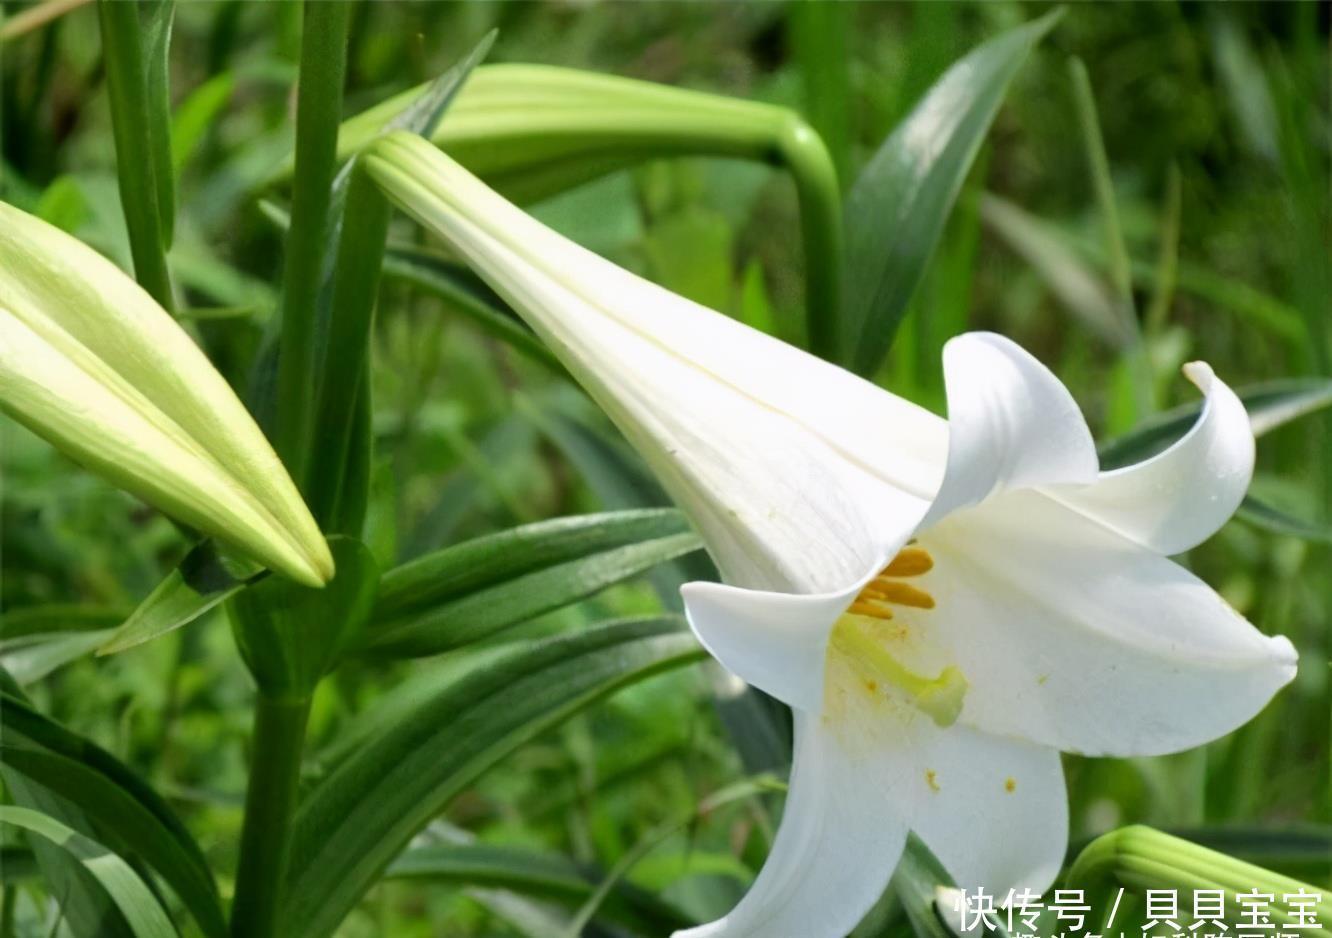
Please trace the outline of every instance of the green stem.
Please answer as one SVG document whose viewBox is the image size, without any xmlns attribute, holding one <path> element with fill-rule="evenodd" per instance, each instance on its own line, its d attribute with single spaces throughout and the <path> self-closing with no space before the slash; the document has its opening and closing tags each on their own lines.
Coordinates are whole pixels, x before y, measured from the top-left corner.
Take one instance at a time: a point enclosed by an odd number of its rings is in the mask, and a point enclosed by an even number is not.
<svg viewBox="0 0 1332 938">
<path fill-rule="evenodd" d="M 350 5 L 342 0 L 311 0 L 305 4 L 297 105 L 295 161 L 291 221 L 286 244 L 277 394 L 276 447 L 294 479 L 303 483 L 313 422 L 314 401 L 315 325 L 325 244 L 330 232 L 330 201 L 336 162 L 336 143 L 342 103 L 349 13 Z"/>
<path fill-rule="evenodd" d="M 98 7 L 115 148 L 119 190 L 127 226 L 136 280 L 164 308 L 171 312 L 174 306 L 165 252 L 169 239 L 162 215 L 171 210 L 168 198 L 173 182 L 162 174 L 171 172 L 170 166 L 159 166 L 160 137 L 164 120 L 148 92 L 138 3 L 99 0 Z"/>
<path fill-rule="evenodd" d="M 298 799 L 299 771 L 310 707 L 309 697 L 272 697 L 261 691 L 257 697 L 254 724 L 253 756 L 247 791 L 241 848 L 231 920 L 233 938 L 274 938 L 279 935 L 281 892 L 287 873 L 294 813 Z"/>
<path fill-rule="evenodd" d="M 841 320 L 840 311 L 843 269 L 843 228 L 840 184 L 833 160 L 820 137 L 805 122 L 791 121 L 781 137 L 780 149 L 796 188 L 800 206 L 800 219 L 805 252 L 807 333 L 810 350 L 822 357 L 833 361 L 844 338 L 836 334 L 835 327 Z"/>
</svg>

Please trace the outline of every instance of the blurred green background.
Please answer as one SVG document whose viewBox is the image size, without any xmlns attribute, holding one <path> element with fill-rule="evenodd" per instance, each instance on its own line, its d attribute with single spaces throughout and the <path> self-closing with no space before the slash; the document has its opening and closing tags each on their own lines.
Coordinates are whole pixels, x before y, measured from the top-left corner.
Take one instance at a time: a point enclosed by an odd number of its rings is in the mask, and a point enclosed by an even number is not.
<svg viewBox="0 0 1332 938">
<path fill-rule="evenodd" d="M 943 405 L 939 353 L 946 338 L 968 328 L 996 329 L 1028 347 L 1072 388 L 1100 440 L 1130 429 L 1132 382 L 1112 328 L 1116 299 L 1069 57 L 1081 58 L 1090 77 L 1160 409 L 1194 398 L 1178 365 L 1201 357 L 1232 385 L 1329 372 L 1329 7 L 1324 4 L 1074 4 L 1017 75 L 879 378 L 889 388 L 938 410 Z M 803 112 L 824 136 L 848 188 L 856 172 L 946 66 L 983 40 L 1051 9 L 1039 3 L 845 3 L 816 8 L 780 3 L 360 3 L 352 17 L 347 115 L 442 72 L 497 26 L 491 61 L 562 64 L 782 104 Z M 605 869 L 632 857 L 627 879 L 703 918 L 725 911 L 761 863 L 779 813 L 774 796 L 741 799 L 698 817 L 699 799 L 761 768 L 781 769 L 783 740 L 757 732 L 767 708 L 705 664 L 636 686 L 524 748 L 455 802 L 425 836 L 533 846 Z M 497 341 L 447 302 L 391 277 L 382 289 L 375 334 L 372 547 L 387 562 L 523 521 L 659 501 L 661 496 L 611 428 L 563 375 Z M 1289 635 L 1302 652 L 1300 677 L 1252 724 L 1202 750 L 1154 760 L 1067 760 L 1074 842 L 1134 820 L 1197 833 L 1240 826 L 1223 849 L 1325 884 L 1328 864 L 1283 845 L 1277 833 L 1332 820 L 1329 795 L 1332 425 L 1322 413 L 1263 438 L 1254 494 L 1307 528 L 1304 538 L 1237 520 L 1188 558 L 1191 566 L 1264 631 Z M 281 231 L 258 209 L 273 167 L 289 153 L 300 18 L 295 4 L 203 1 L 178 5 L 171 57 L 174 155 L 180 174 L 176 243 L 169 258 L 197 337 L 236 387 L 245 388 L 281 272 Z M 47 712 L 94 738 L 150 778 L 179 807 L 221 871 L 233 869 L 243 790 L 251 688 L 222 615 L 110 659 L 0 644 L 0 657 Z M 803 342 L 803 264 L 794 188 L 767 166 L 699 158 L 649 162 L 533 206 L 546 223 L 669 288 L 793 341 Z M 8 617 L 59 604 L 107 625 L 119 622 L 180 558 L 184 545 L 168 522 L 86 474 L 7 420 L 4 424 L 0 603 Z M 48 218 L 128 267 L 95 11 L 83 8 L 0 47 L 1 198 Z M 343 929 L 347 935 L 529 935 L 547 906 L 479 886 L 405 881 L 382 884 Z M 521 635 L 546 634 L 673 605 L 673 584 L 708 567 L 691 559 L 521 627 Z M 407 680 L 420 666 L 356 664 L 325 683 L 315 709 L 310 773 L 319 773 L 319 753 L 363 706 Z M 421 242 L 413 226 L 396 222 L 394 238 Z"/>
</svg>

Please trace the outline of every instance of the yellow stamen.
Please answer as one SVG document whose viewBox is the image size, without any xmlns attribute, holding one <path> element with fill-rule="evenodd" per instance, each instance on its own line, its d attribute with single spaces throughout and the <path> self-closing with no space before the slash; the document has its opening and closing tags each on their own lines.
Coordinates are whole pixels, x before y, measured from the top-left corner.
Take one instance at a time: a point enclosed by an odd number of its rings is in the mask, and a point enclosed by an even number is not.
<svg viewBox="0 0 1332 938">
<path fill-rule="evenodd" d="M 932 569 L 933 561 L 929 553 L 921 547 L 909 546 L 901 550 L 897 555 L 884 569 L 881 575 L 897 577 L 910 577 L 920 575 Z"/>
<path fill-rule="evenodd" d="M 856 600 L 846 611 L 853 615 L 866 616 L 884 620 L 892 619 L 894 613 L 889 609 L 869 601 Z"/>
<path fill-rule="evenodd" d="M 832 646 L 845 655 L 858 667 L 906 692 L 912 699 L 913 704 L 942 728 L 952 725 L 960 714 L 968 683 L 959 669 L 951 665 L 943 669 L 937 677 L 931 678 L 914 673 L 903 665 L 885 648 L 877 631 L 872 625 L 852 616 L 844 616 L 833 629 Z"/>
<path fill-rule="evenodd" d="M 901 605 L 924 609 L 931 609 L 935 607 L 935 599 L 928 593 L 906 583 L 877 579 L 873 583 L 872 588 L 883 596 L 883 601 Z"/>
</svg>

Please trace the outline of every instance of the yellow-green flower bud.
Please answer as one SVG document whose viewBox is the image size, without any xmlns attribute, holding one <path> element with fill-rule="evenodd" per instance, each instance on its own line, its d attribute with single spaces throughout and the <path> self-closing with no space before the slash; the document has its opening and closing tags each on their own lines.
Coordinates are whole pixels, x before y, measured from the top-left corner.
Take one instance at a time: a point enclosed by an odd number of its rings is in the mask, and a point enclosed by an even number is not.
<svg viewBox="0 0 1332 938">
<path fill-rule="evenodd" d="M 110 262 L 66 233 L 9 205 L 0 203 L 0 408 L 81 464 L 172 516 L 293 579 L 312 586 L 322 585 L 333 575 L 333 561 L 321 533 L 271 446 L 233 391 L 191 339 L 142 288 Z"/>
</svg>

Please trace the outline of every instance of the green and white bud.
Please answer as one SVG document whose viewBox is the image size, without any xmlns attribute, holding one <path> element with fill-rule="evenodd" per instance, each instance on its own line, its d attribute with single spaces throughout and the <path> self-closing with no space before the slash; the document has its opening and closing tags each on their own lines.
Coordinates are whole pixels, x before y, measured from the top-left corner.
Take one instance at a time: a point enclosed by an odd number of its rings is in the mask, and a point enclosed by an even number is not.
<svg viewBox="0 0 1332 938">
<path fill-rule="evenodd" d="M 333 561 L 323 537 L 277 455 L 229 385 L 180 326 L 141 287 L 109 261 L 66 233 L 9 205 L 0 203 L 0 408 L 84 466 L 181 521 L 303 584 L 320 586 L 333 576 Z"/>
</svg>

